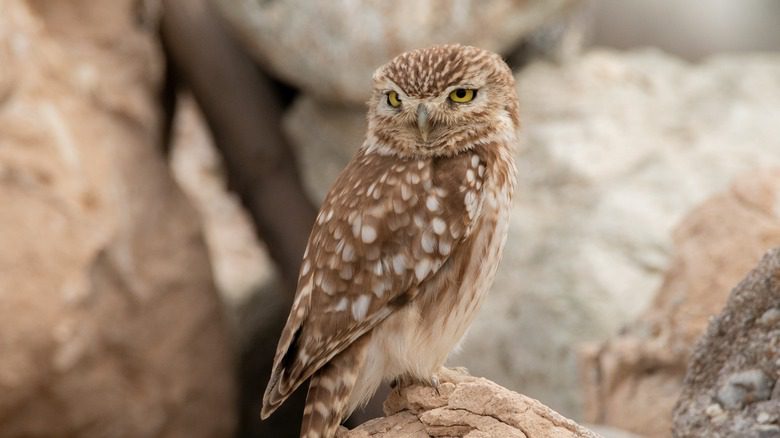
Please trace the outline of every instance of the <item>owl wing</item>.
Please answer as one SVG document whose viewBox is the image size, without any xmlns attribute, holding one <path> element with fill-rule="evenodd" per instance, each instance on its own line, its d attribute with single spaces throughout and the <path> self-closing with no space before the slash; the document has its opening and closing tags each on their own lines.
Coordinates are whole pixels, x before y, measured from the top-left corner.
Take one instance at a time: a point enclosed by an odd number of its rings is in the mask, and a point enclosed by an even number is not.
<svg viewBox="0 0 780 438">
<path fill-rule="evenodd" d="M 453 157 L 419 161 L 405 161 L 361 150 L 340 175 L 324 202 L 309 239 L 300 274 L 296 297 L 276 351 L 273 372 L 264 396 L 262 416 L 267 417 L 302 383 L 333 357 L 417 295 L 421 284 L 434 277 L 458 246 L 467 238 L 481 208 L 481 190 L 486 167 L 476 153 L 459 154 Z"/>
</svg>

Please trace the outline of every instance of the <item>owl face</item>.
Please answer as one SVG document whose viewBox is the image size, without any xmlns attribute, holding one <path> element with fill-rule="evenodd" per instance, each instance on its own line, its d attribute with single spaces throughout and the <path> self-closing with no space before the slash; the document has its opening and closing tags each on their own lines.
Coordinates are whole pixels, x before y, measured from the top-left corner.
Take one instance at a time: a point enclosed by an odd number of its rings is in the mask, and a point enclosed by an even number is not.
<svg viewBox="0 0 780 438">
<path fill-rule="evenodd" d="M 470 149 L 477 144 L 497 140 L 498 136 L 512 135 L 519 125 L 517 103 L 514 91 L 514 81 L 511 71 L 499 56 L 477 48 L 457 45 L 444 45 L 408 52 L 394 59 L 376 71 L 374 78 L 374 90 L 369 105 L 369 141 L 379 152 L 406 157 L 448 156 Z"/>
</svg>

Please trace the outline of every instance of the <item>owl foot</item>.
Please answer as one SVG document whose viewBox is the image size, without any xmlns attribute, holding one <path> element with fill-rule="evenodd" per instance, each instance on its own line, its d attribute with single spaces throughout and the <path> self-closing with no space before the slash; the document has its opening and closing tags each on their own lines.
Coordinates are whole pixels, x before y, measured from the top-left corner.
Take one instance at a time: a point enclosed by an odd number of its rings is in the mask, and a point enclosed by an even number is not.
<svg viewBox="0 0 780 438">
<path fill-rule="evenodd" d="M 430 381 L 430 385 L 434 390 L 436 394 L 437 397 L 440 397 L 441 395 L 439 390 L 440 382 L 438 375 L 434 374 L 433 376 L 432 374 Z"/>
</svg>

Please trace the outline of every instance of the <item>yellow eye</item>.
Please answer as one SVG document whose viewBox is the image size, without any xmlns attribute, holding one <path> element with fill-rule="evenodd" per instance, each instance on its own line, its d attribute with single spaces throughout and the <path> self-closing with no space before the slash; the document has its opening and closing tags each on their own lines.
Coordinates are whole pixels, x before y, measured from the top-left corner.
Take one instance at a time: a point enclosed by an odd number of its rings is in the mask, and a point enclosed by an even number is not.
<svg viewBox="0 0 780 438">
<path fill-rule="evenodd" d="M 387 94 L 387 102 L 391 107 L 396 108 L 400 107 L 401 103 L 401 102 L 396 91 L 389 91 Z"/>
<path fill-rule="evenodd" d="M 469 102 L 474 99 L 477 90 L 471 89 L 466 89 L 460 88 L 451 92 L 449 96 L 450 100 L 457 103 L 465 103 Z"/>
</svg>

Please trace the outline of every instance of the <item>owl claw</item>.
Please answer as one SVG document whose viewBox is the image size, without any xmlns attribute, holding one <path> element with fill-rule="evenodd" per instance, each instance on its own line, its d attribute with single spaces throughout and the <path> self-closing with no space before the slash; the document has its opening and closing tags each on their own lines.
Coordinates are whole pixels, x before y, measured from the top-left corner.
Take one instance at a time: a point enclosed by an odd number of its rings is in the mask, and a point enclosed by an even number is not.
<svg viewBox="0 0 780 438">
<path fill-rule="evenodd" d="M 438 377 L 439 376 L 433 375 L 431 378 L 430 382 L 430 386 L 433 388 L 435 392 L 437 397 L 441 396 L 439 389 L 440 381 Z"/>
</svg>

